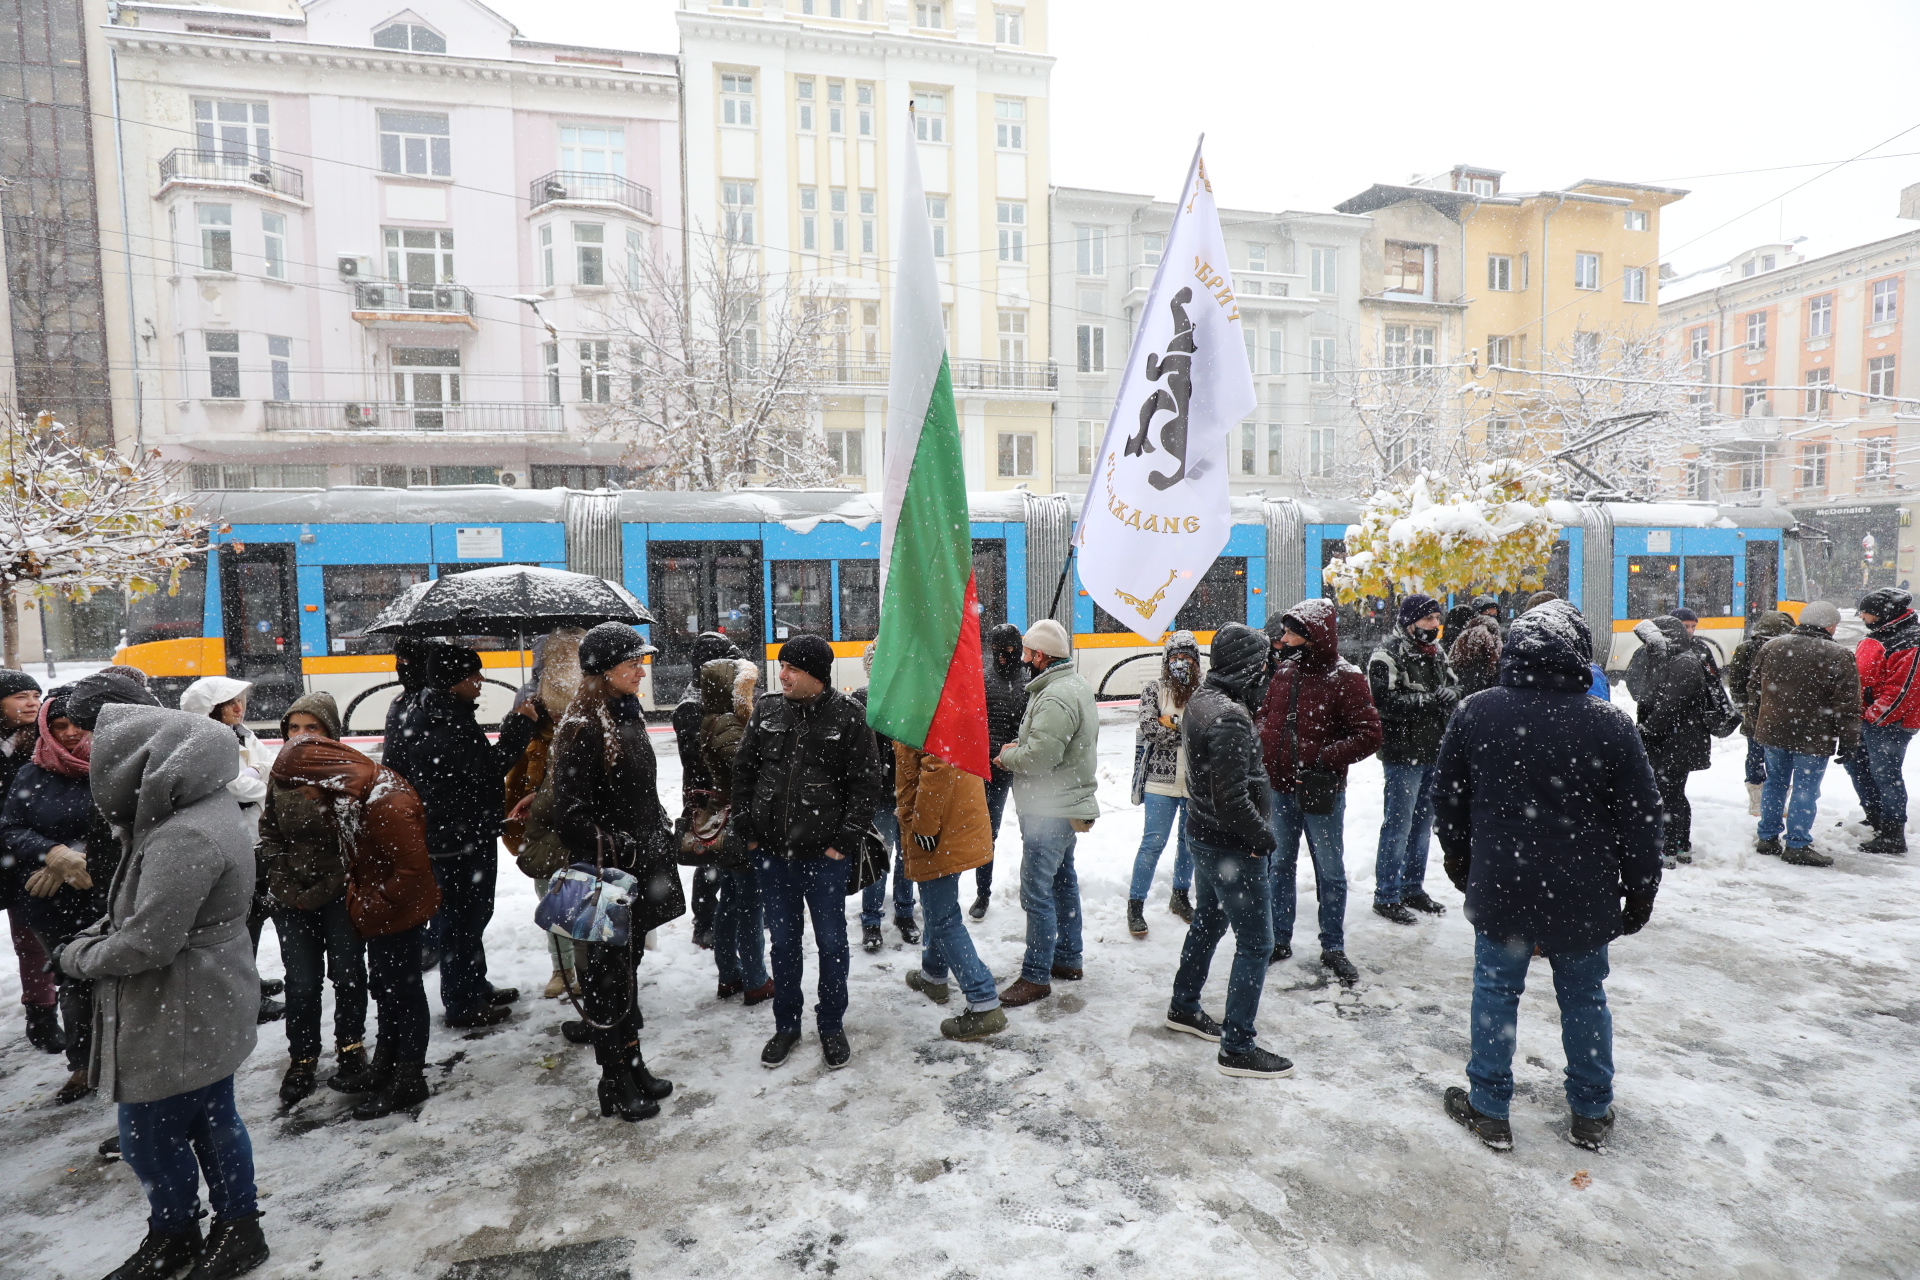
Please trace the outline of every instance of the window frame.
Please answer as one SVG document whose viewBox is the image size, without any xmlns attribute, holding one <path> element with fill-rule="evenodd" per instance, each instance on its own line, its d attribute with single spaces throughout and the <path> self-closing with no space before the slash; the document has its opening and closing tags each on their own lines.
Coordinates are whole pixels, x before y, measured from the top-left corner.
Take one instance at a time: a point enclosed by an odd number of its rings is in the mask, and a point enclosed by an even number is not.
<svg viewBox="0 0 1920 1280">
<path fill-rule="evenodd" d="M 231 275 L 234 271 L 233 232 L 233 205 L 224 203 L 201 203 L 195 202 L 196 224 L 200 241 L 200 270 Z"/>
<path fill-rule="evenodd" d="M 1076 274 L 1085 277 L 1102 277 L 1107 277 L 1106 249 L 1107 229 L 1103 226 L 1075 225 Z"/>
<path fill-rule="evenodd" d="M 1898 320 L 1899 304 L 1899 277 L 1889 277 L 1872 282 L 1870 289 L 1870 324 L 1894 323 Z"/>
<path fill-rule="evenodd" d="M 1746 335 L 1744 350 L 1764 353 L 1768 348 L 1769 314 L 1765 309 L 1744 314 L 1743 322 Z"/>
<path fill-rule="evenodd" d="M 1024 16 L 1022 11 L 1013 9 L 995 8 L 995 44 L 1019 46 L 1024 45 Z"/>
<path fill-rule="evenodd" d="M 412 178 L 451 178 L 451 118 L 450 113 L 380 108 L 375 111 L 381 172 Z M 423 168 L 413 168 L 409 142 L 420 142 Z M 441 131 L 403 126 L 402 122 L 420 123 L 435 120 L 445 125 Z"/>
<path fill-rule="evenodd" d="M 749 129 L 756 128 L 755 103 L 757 71 L 736 70 L 719 72 L 719 105 L 718 122 L 721 127 Z"/>
<path fill-rule="evenodd" d="M 1896 378 L 1898 365 L 1896 355 L 1889 354 L 1869 358 L 1867 365 L 1866 394 L 1869 400 L 1885 402 L 1898 400 Z"/>
<path fill-rule="evenodd" d="M 1026 100 L 1022 98 L 995 97 L 994 104 L 996 150 L 1025 151 L 1026 113 Z"/>
<path fill-rule="evenodd" d="M 1601 269 L 1601 256 L 1598 252 L 1576 251 L 1574 258 L 1574 288 L 1579 291 L 1598 291 L 1601 287 L 1602 274 Z"/>
<path fill-rule="evenodd" d="M 751 180 L 728 179 L 721 182 L 721 205 L 723 212 L 722 236 L 728 243 L 747 246 L 756 244 L 756 226 L 757 198 L 756 183 Z"/>
<path fill-rule="evenodd" d="M 1806 337 L 1811 340 L 1831 337 L 1835 296 L 1830 291 L 1807 299 L 1807 314 Z"/>
<path fill-rule="evenodd" d="M 1321 295 L 1334 295 L 1338 293 L 1339 283 L 1339 249 L 1335 246 L 1309 246 L 1310 275 L 1310 292 Z"/>
<path fill-rule="evenodd" d="M 918 142 L 945 145 L 947 141 L 947 91 L 943 89 L 917 90 L 913 91 L 913 105 L 916 138 Z"/>
<path fill-rule="evenodd" d="M 202 330 L 204 352 L 208 360 L 208 399 L 236 400 L 242 398 L 240 359 L 240 333 L 232 330 Z"/>
<path fill-rule="evenodd" d="M 1511 255 L 1489 254 L 1487 258 L 1488 276 L 1488 290 L 1493 291 L 1508 292 L 1513 291 L 1513 259 Z"/>
<path fill-rule="evenodd" d="M 1630 267 L 1623 270 L 1622 283 L 1623 301 L 1630 303 L 1644 303 L 1648 302 L 1647 293 L 1647 269 L 1643 267 Z"/>
<path fill-rule="evenodd" d="M 1036 475 L 1037 432 L 1001 431 L 996 434 L 996 477 L 1002 479 L 1028 479 Z"/>
<path fill-rule="evenodd" d="M 998 245 L 998 262 L 1022 263 L 1026 262 L 1027 201 L 996 200 L 996 233 Z"/>
<path fill-rule="evenodd" d="M 1106 325 L 1087 323 L 1076 325 L 1076 355 L 1078 371 L 1082 373 L 1102 373 L 1106 372 L 1105 351 Z"/>
<path fill-rule="evenodd" d="M 1832 369 L 1824 366 L 1806 371 L 1803 378 L 1804 394 L 1804 414 L 1810 417 L 1825 417 L 1830 411 L 1833 384 Z"/>
</svg>

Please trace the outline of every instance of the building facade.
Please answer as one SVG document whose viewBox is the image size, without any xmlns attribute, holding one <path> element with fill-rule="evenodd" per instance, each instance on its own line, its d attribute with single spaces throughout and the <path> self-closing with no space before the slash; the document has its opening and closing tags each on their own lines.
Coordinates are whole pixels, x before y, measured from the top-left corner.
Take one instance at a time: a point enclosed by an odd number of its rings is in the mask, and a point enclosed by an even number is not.
<svg viewBox="0 0 1920 1280">
<path fill-rule="evenodd" d="M 846 484 L 879 488 L 886 402 L 891 242 L 911 103 L 917 153 L 927 195 L 969 488 L 1055 488 L 1053 409 L 1057 383 L 1047 324 L 1048 58 L 1044 0 L 689 0 L 679 14 L 684 105 L 687 261 L 699 262 L 698 238 L 716 236 L 757 255 L 757 271 L 773 291 L 793 288 L 836 314 L 823 408 L 826 443 Z"/>
</svg>

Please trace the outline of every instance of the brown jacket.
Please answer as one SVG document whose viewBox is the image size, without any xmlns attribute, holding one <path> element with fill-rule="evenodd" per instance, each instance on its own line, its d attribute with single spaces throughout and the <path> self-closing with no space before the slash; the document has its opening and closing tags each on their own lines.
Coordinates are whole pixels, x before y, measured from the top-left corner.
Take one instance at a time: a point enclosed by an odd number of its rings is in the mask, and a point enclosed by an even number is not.
<svg viewBox="0 0 1920 1280">
<path fill-rule="evenodd" d="M 963 771 L 942 759 L 895 741 L 896 812 L 901 826 L 901 843 L 908 879 L 917 882 L 942 878 L 984 865 L 993 858 L 993 838 L 983 779 Z M 916 834 L 939 838 L 933 852 L 923 851 L 913 838 Z"/>
<path fill-rule="evenodd" d="M 1757 743 L 1808 755 L 1833 756 L 1848 756 L 1858 751 L 1862 705 L 1858 671 L 1852 654 L 1820 628 L 1802 625 L 1767 643 L 1754 655 L 1745 695 L 1745 715 Z"/>
</svg>

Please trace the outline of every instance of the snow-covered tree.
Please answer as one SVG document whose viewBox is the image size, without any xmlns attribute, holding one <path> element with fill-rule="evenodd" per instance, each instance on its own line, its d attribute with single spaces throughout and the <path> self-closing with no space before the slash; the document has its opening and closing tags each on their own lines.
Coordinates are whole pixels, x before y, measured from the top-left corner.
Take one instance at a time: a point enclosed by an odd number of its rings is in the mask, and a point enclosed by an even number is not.
<svg viewBox="0 0 1920 1280">
<path fill-rule="evenodd" d="M 4 664 L 18 666 L 19 632 L 16 596 L 26 586 L 43 598 L 58 596 L 82 600 L 101 590 L 125 590 L 136 597 L 161 590 L 177 591 L 179 573 L 194 556 L 205 555 L 205 524 L 173 493 L 173 471 L 153 453 L 123 454 L 113 449 L 84 447 L 49 412 L 32 419 L 10 410 L 3 413 L 5 440 L 0 445 L 0 628 L 4 633 Z"/>
<path fill-rule="evenodd" d="M 1351 492 L 1405 484 L 1423 471 L 1463 477 L 1468 467 L 1484 455 L 1478 446 L 1479 427 L 1487 415 L 1487 404 L 1466 380 L 1465 371 L 1429 363 L 1432 351 L 1402 344 L 1384 344 L 1380 353 L 1356 352 L 1349 357 L 1349 369 L 1335 379 L 1360 428 L 1355 448 L 1347 451 L 1336 466 L 1336 492 Z"/>
</svg>

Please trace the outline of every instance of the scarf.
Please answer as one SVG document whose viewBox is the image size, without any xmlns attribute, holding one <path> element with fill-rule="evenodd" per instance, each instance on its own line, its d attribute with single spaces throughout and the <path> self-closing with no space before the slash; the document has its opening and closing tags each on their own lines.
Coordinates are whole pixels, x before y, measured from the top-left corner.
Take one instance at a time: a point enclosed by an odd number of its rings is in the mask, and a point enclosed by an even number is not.
<svg viewBox="0 0 1920 1280">
<path fill-rule="evenodd" d="M 46 770 L 64 777 L 76 779 L 89 777 L 92 736 L 90 732 L 83 735 L 75 750 L 70 752 L 59 744 L 48 728 L 48 713 L 58 705 L 64 707 L 64 700 L 50 699 L 42 704 L 38 719 L 38 735 L 31 758 L 33 763 Z"/>
</svg>

